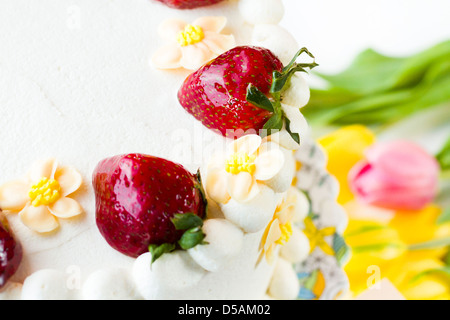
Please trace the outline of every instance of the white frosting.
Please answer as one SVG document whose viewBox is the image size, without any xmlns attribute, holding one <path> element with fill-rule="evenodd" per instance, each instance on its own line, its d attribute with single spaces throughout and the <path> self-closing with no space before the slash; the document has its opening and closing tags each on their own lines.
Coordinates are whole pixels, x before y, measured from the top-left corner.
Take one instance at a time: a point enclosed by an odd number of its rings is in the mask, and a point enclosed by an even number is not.
<svg viewBox="0 0 450 320">
<path fill-rule="evenodd" d="M 266 181 L 266 185 L 273 189 L 275 192 L 280 193 L 286 192 L 291 185 L 293 177 L 295 176 L 296 166 L 295 160 L 291 151 L 281 147 L 278 148 L 283 152 L 284 156 L 284 162 L 283 166 L 280 171 L 276 176 L 271 179 Z"/>
<path fill-rule="evenodd" d="M 284 8 L 283 4 L 281 0 L 240 0 L 239 4 L 239 8 L 240 12 L 244 18 L 247 22 L 254 25 L 263 23 L 266 24 L 276 24 L 280 22 L 284 14 Z"/>
<path fill-rule="evenodd" d="M 21 296 L 22 300 L 66 300 L 75 298 L 77 287 L 71 288 L 68 282 L 67 276 L 65 273 L 58 270 L 48 269 L 43 269 L 34 273 L 26 278 L 23 284 Z"/>
<path fill-rule="evenodd" d="M 260 299 L 266 291 L 274 268 L 264 261 L 256 265 L 259 252 L 259 248 L 262 232 L 244 235 L 242 248 L 233 259 L 228 262 L 226 266 L 218 272 L 209 272 L 196 263 L 186 251 L 177 251 L 163 255 L 151 265 L 151 253 L 146 253 L 137 258 L 133 266 L 132 275 L 139 293 L 146 299 L 193 299 L 197 300 L 218 299 Z"/>
<path fill-rule="evenodd" d="M 226 218 L 241 228 L 246 232 L 251 233 L 260 231 L 269 223 L 275 211 L 277 204 L 274 200 L 276 195 L 272 189 L 262 184 L 259 187 L 259 193 L 250 201 L 243 203 L 238 202 L 233 199 L 229 200 L 226 204 L 222 204 L 221 207 L 223 213 Z"/>
<path fill-rule="evenodd" d="M 292 267 L 291 263 L 285 260 L 280 258 L 277 262 L 275 267 L 274 274 L 271 280 L 268 291 L 269 295 L 276 299 L 285 300 L 291 300 L 296 298 L 299 292 L 300 287 L 298 279 L 296 274 Z"/>
<path fill-rule="evenodd" d="M 310 92 L 308 84 L 306 80 L 303 75 L 299 73 L 295 73 L 291 78 L 289 90 L 286 90 L 283 95 L 283 101 L 282 99 L 283 104 L 298 108 L 305 106 L 308 102 L 310 98 Z"/>
<path fill-rule="evenodd" d="M 299 46 L 296 40 L 287 30 L 280 26 L 275 24 L 256 24 L 252 36 L 252 45 L 259 46 L 267 48 L 272 51 L 277 53 L 278 58 L 282 61 L 284 65 L 288 64 L 292 59 L 298 50 Z"/>
<path fill-rule="evenodd" d="M 5 285 L 0 292 L 0 300 L 19 300 L 21 299 L 22 285 L 23 284 L 19 283 L 10 281 Z"/>
<path fill-rule="evenodd" d="M 106 269 L 100 269 L 91 274 L 87 279 L 83 285 L 82 292 L 82 298 L 88 300 L 120 300 L 141 299 L 141 296 L 136 291 L 135 285 L 131 278 L 130 274 L 127 269 L 121 268 L 108 268 Z"/>
<path fill-rule="evenodd" d="M 188 251 L 177 251 L 164 255 L 152 264 L 150 252 L 134 260 L 112 249 L 101 236 L 95 224 L 95 203 L 91 180 L 93 169 L 100 160 L 118 154 L 136 152 L 154 155 L 180 163 L 193 173 L 214 154 L 224 150 L 225 139 L 204 127 L 182 109 L 175 96 L 188 71 L 162 71 L 148 67 L 149 57 L 163 44 L 156 31 L 163 20 L 170 17 L 191 21 L 203 16 L 225 16 L 227 20 L 226 33 L 233 34 L 237 44 L 250 44 L 253 38 L 266 44 L 284 60 L 293 49 L 293 42 L 285 30 L 267 25 L 279 23 L 284 11 L 280 0 L 242 0 L 238 3 L 227 1 L 213 7 L 190 10 L 173 10 L 153 1 L 105 0 L 92 1 L 48 0 L 44 3 L 28 0 L 3 0 L 0 12 L 0 42 L 0 103 L 5 111 L 0 118 L 0 164 L 2 169 L 0 183 L 18 179 L 33 161 L 54 156 L 63 165 L 73 167 L 81 173 L 83 184 L 73 195 L 85 211 L 80 216 L 64 220 L 59 229 L 42 236 L 22 225 L 17 214 L 8 213 L 7 218 L 25 253 L 19 269 L 9 284 L 0 293 L 1 298 L 42 299 L 257 299 L 265 295 L 275 267 L 263 261 L 257 264 L 260 242 L 264 228 L 271 219 L 278 203 L 294 174 L 294 160 L 287 153 L 281 175 L 261 188 L 257 196 L 243 205 L 232 200 L 214 210 L 217 216 L 228 220 L 207 220 L 204 225 L 210 245 Z M 279 286 L 289 280 L 290 270 L 280 279 L 275 277 L 271 286 L 274 297 L 292 297 L 292 283 L 284 294 Z M 289 49 L 272 38 L 261 39 L 274 29 L 282 42 L 289 43 Z M 253 24 L 259 24 L 253 34 Z"/>
<path fill-rule="evenodd" d="M 281 257 L 288 261 L 293 263 L 297 263 L 302 261 L 306 259 L 308 255 L 310 250 L 309 241 L 308 239 L 302 231 L 296 228 L 294 228 L 291 236 L 289 240 L 285 245 L 281 247 L 280 252 Z"/>
<path fill-rule="evenodd" d="M 193 261 L 187 252 L 183 251 L 176 251 L 171 253 L 163 255 L 153 263 L 151 263 L 151 253 L 146 253 L 138 257 L 134 264 L 132 274 L 138 290 L 144 299 L 166 299 L 175 298 L 182 292 L 199 284 L 202 278 L 206 275 L 206 271 Z"/>
<path fill-rule="evenodd" d="M 193 259 L 202 267 L 207 271 L 216 272 L 226 265 L 226 264 L 238 254 L 242 248 L 244 234 L 242 230 L 227 220 L 223 219 L 209 219 L 204 222 L 202 229 L 206 236 L 204 240 L 207 244 L 205 245 L 198 245 L 188 250 L 188 252 Z"/>
</svg>

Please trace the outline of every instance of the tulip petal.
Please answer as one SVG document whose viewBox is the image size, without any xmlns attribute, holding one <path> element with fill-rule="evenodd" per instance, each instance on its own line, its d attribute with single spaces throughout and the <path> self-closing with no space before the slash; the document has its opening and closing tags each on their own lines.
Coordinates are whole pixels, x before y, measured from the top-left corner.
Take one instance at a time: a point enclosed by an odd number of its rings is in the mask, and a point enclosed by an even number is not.
<svg viewBox="0 0 450 320">
<path fill-rule="evenodd" d="M 207 17 L 201 17 L 195 20 L 192 24 L 198 26 L 202 28 L 204 32 L 209 32 L 218 33 L 222 31 L 225 26 L 227 22 L 227 18 L 222 16 L 211 16 Z"/>
<path fill-rule="evenodd" d="M 391 209 L 399 210 L 403 209 L 410 210 L 415 210 L 422 209 L 428 203 L 432 201 L 436 193 L 437 183 L 432 179 L 426 183 L 419 185 L 412 183 L 408 185 L 408 180 L 396 179 L 388 175 L 379 168 L 363 161 L 357 164 L 350 172 L 349 177 L 351 187 L 358 199 L 366 203 Z"/>
<path fill-rule="evenodd" d="M 379 143 L 369 148 L 366 153 L 367 160 L 359 162 L 349 173 L 349 179 L 351 186 L 358 198 L 367 203 L 391 209 L 396 209 L 417 210 L 422 208 L 433 199 L 437 192 L 439 167 L 435 159 L 424 151 L 420 146 L 408 141 L 391 141 L 393 142 Z"/>
<path fill-rule="evenodd" d="M 389 177 L 398 182 L 408 180 L 407 184 L 414 183 L 420 183 L 423 179 L 431 176 L 437 178 L 439 170 L 439 166 L 436 160 L 418 145 L 408 141 L 393 141 L 388 143 L 380 143 L 373 146 L 367 150 L 366 154 L 367 160 L 382 171 Z"/>
<path fill-rule="evenodd" d="M 50 212 L 47 206 L 41 206 L 35 207 L 31 205 L 27 205 L 19 214 L 20 219 L 26 226 L 35 231 L 42 233 L 49 232 L 55 230 L 59 225 L 57 220 Z"/>
<path fill-rule="evenodd" d="M 0 186 L 0 208 L 4 211 L 18 211 L 23 209 L 29 199 L 28 193 L 30 186 L 25 181 L 17 180 L 15 181 L 8 182 Z"/>
<path fill-rule="evenodd" d="M 76 201 L 70 198 L 64 197 L 63 197 L 59 199 L 54 203 L 48 207 L 51 213 L 55 216 L 59 218 L 70 218 L 79 215 L 83 212 L 83 210 L 80 204 Z"/>
</svg>

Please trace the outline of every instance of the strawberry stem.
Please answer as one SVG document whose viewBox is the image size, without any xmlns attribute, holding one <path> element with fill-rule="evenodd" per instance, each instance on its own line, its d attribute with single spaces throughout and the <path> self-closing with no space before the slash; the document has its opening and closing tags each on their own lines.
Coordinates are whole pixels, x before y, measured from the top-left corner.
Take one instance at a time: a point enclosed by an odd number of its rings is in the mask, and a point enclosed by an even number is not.
<svg viewBox="0 0 450 320">
<path fill-rule="evenodd" d="M 315 57 L 304 47 L 298 51 L 288 65 L 283 68 L 281 72 L 277 71 L 273 71 L 273 77 L 270 92 L 272 99 L 270 99 L 260 91 L 252 84 L 248 84 L 246 100 L 259 108 L 272 112 L 273 114 L 263 126 L 264 131 L 262 135 L 270 135 L 275 131 L 281 130 L 284 124 L 287 131 L 293 140 L 298 144 L 300 144 L 300 138 L 298 133 L 293 133 L 290 128 L 290 121 L 282 110 L 281 102 L 282 98 L 281 95 L 283 91 L 289 88 L 290 78 L 297 72 L 307 72 L 306 68 L 311 69 L 319 65 L 314 61 Z M 305 53 L 313 59 L 312 63 L 296 63 L 296 61 L 302 53 Z"/>
<path fill-rule="evenodd" d="M 291 69 L 291 67 L 295 64 L 297 59 L 302 53 L 306 53 L 308 55 L 312 58 L 315 59 L 313 55 L 309 52 L 307 48 L 303 47 L 295 54 L 293 58 L 288 65 L 283 68 L 282 72 L 286 72 L 287 70 Z"/>
</svg>

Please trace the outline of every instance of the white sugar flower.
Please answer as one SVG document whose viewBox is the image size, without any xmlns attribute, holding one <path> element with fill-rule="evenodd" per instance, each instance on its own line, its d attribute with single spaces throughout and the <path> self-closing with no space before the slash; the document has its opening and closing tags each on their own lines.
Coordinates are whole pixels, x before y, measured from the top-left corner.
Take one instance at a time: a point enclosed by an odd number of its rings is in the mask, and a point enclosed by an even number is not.
<svg viewBox="0 0 450 320">
<path fill-rule="evenodd" d="M 269 263 L 272 263 L 274 259 L 274 255 L 277 247 L 285 245 L 293 241 L 302 242 L 305 237 L 301 238 L 297 237 L 292 238 L 293 233 L 297 231 L 297 227 L 293 224 L 303 221 L 307 214 L 309 209 L 304 194 L 294 187 L 291 187 L 277 207 L 275 212 L 271 221 L 267 226 L 261 240 L 260 248 L 261 252 L 260 259 L 264 256 Z M 287 256 L 288 260 L 296 260 L 295 255 L 288 254 Z M 305 245 L 302 243 L 295 243 L 294 246 L 300 248 Z"/>
<path fill-rule="evenodd" d="M 206 191 L 210 198 L 221 204 L 227 204 L 231 198 L 239 203 L 245 203 L 255 198 L 264 184 L 274 178 L 281 172 L 285 162 L 285 155 L 276 145 L 265 141 L 258 135 L 253 134 L 246 135 L 234 141 L 229 147 L 228 152 L 225 157 L 214 162 L 209 166 L 206 179 Z"/>
<path fill-rule="evenodd" d="M 159 36 L 168 42 L 155 52 L 151 60 L 152 64 L 157 68 L 162 69 L 172 69 L 183 68 L 191 70 L 195 70 L 202 66 L 202 65 L 235 46 L 235 39 L 233 35 L 225 35 L 221 33 L 227 22 L 226 17 L 202 17 L 189 24 L 182 20 L 176 19 L 170 19 L 165 21 L 159 26 L 158 30 Z"/>
<path fill-rule="evenodd" d="M 35 163 L 28 174 L 22 179 L 8 182 L 0 186 L 0 207 L 3 211 L 10 212 L 19 212 L 19 218 L 26 226 L 35 231 L 40 232 L 49 232 L 57 228 L 59 225 L 57 218 L 69 218 L 81 214 L 83 210 L 78 202 L 68 197 L 67 196 L 78 190 L 82 183 L 81 175 L 74 169 L 70 167 L 63 167 L 59 168 L 57 162 L 53 159 L 41 161 Z"/>
</svg>

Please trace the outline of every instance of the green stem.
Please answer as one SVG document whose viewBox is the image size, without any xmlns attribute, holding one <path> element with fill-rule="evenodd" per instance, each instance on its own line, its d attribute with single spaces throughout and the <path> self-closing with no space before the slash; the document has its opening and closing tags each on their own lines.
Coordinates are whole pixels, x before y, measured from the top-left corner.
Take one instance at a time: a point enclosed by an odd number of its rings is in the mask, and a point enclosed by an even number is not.
<svg viewBox="0 0 450 320">
<path fill-rule="evenodd" d="M 437 239 L 424 242 L 415 244 L 409 245 L 408 249 L 412 251 L 415 250 L 431 249 L 443 247 L 448 246 L 450 246 L 450 237 L 444 237 L 446 238 Z"/>
</svg>

